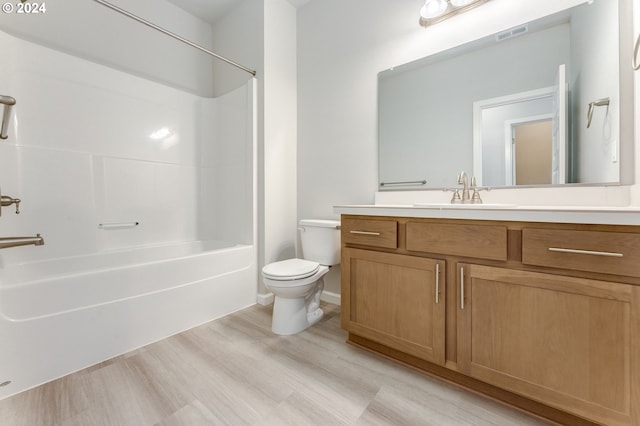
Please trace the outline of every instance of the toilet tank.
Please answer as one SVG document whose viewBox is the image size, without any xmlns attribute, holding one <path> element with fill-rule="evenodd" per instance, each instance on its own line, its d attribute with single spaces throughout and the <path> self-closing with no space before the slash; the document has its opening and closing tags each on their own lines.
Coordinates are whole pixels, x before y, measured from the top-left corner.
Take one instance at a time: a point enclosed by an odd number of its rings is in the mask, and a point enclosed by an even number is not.
<svg viewBox="0 0 640 426">
<path fill-rule="evenodd" d="M 314 261 L 326 266 L 336 265 L 340 263 L 340 221 L 334 220 L 324 220 L 314 219 L 312 220 L 303 220 L 299 221 L 301 240 L 302 254 L 304 259 Z"/>
</svg>

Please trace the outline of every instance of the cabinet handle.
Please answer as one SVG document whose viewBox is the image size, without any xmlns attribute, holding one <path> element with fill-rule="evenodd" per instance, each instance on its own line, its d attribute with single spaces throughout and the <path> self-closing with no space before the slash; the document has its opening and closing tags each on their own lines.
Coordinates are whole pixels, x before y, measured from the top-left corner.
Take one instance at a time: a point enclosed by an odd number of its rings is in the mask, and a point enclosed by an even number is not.
<svg viewBox="0 0 640 426">
<path fill-rule="evenodd" d="M 378 232 L 362 231 L 356 230 L 351 230 L 350 233 L 352 234 L 365 235 L 380 236 L 381 234 L 382 233 Z"/>
<path fill-rule="evenodd" d="M 559 248 L 555 247 L 551 247 L 547 249 L 552 252 L 570 253 L 577 254 L 581 254 L 601 256 L 610 257 L 623 257 L 623 253 L 610 252 L 594 251 L 574 249 Z"/>
<path fill-rule="evenodd" d="M 439 276 L 440 270 L 439 265 L 440 264 L 436 263 L 435 268 L 435 303 L 438 304 L 439 302 Z"/>
<path fill-rule="evenodd" d="M 465 297 L 465 293 L 464 274 L 464 267 L 460 267 L 460 296 L 461 302 L 460 307 L 463 311 L 465 309 L 465 305 L 464 301 Z"/>
</svg>

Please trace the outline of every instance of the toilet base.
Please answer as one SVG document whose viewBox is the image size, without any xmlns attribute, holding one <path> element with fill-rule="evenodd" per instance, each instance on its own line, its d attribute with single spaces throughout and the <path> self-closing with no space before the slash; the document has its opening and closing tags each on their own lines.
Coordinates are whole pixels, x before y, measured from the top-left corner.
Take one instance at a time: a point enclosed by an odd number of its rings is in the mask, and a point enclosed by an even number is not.
<svg viewBox="0 0 640 426">
<path fill-rule="evenodd" d="M 284 335 L 292 335 L 300 332 L 319 321 L 323 315 L 323 310 L 319 308 L 307 313 L 308 301 L 304 298 L 283 298 L 276 296 L 274 302 L 272 322 L 272 330 L 275 334 Z"/>
</svg>

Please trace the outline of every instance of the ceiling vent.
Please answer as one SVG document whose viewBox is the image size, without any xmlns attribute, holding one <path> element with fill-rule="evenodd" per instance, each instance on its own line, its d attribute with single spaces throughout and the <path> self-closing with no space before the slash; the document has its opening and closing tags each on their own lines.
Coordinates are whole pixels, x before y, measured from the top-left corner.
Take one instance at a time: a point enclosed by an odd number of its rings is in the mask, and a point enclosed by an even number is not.
<svg viewBox="0 0 640 426">
<path fill-rule="evenodd" d="M 526 33 L 528 30 L 528 25 L 526 24 L 521 26 L 513 28 L 509 30 L 496 34 L 495 38 L 498 42 L 514 37 L 519 36 Z"/>
</svg>

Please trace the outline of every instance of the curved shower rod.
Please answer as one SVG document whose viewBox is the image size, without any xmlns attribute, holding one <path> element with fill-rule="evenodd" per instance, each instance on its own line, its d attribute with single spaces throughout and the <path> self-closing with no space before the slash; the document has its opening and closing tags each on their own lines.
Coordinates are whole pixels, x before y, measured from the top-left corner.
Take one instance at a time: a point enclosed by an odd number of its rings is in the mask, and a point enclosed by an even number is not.
<svg viewBox="0 0 640 426">
<path fill-rule="evenodd" d="M 255 76 L 256 75 L 256 71 L 243 66 L 235 62 L 213 52 L 174 33 L 167 30 L 144 19 L 104 0 L 93 0 L 96 2 L 126 16 L 154 29 L 193 47 L 214 57 L 223 61 Z"/>
</svg>

